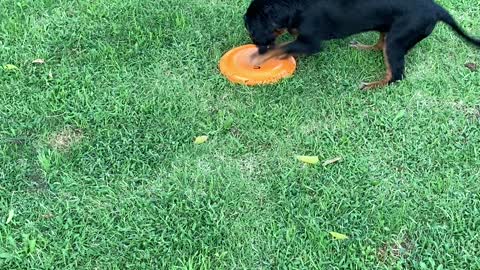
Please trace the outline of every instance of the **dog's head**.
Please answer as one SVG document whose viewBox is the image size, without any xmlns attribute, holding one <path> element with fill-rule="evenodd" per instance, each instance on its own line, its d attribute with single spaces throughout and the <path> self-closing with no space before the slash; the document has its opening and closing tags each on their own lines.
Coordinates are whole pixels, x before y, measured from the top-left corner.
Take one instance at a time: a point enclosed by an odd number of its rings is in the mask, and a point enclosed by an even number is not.
<svg viewBox="0 0 480 270">
<path fill-rule="evenodd" d="M 245 26 L 250 35 L 252 41 L 259 49 L 259 53 L 262 54 L 266 53 L 269 48 L 274 46 L 276 38 L 278 34 L 279 25 L 273 20 L 272 13 L 272 8 L 265 5 L 264 1 L 260 0 L 254 0 L 250 5 L 244 17 Z"/>
</svg>

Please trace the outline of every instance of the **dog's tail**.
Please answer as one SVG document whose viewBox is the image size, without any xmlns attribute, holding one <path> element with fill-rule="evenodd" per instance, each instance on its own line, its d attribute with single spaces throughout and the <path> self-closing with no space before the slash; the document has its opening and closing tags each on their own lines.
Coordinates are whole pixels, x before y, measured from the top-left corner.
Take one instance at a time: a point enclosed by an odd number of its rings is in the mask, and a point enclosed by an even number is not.
<svg viewBox="0 0 480 270">
<path fill-rule="evenodd" d="M 442 7 L 438 5 L 438 19 L 443 22 L 447 24 L 459 35 L 463 38 L 470 43 L 474 44 L 475 46 L 480 47 L 480 39 L 469 36 L 458 24 L 449 12 Z"/>
</svg>

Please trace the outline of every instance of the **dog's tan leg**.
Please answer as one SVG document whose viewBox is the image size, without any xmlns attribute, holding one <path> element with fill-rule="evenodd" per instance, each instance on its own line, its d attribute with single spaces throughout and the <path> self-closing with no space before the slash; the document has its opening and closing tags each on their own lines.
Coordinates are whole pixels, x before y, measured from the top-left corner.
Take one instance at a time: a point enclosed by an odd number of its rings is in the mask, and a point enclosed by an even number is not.
<svg viewBox="0 0 480 270">
<path fill-rule="evenodd" d="M 284 43 L 282 44 L 277 46 L 276 48 L 268 50 L 265 54 L 259 54 L 258 52 L 252 55 L 251 61 L 254 66 L 260 66 L 267 61 L 273 58 L 278 57 L 286 57 L 286 54 L 283 48 L 290 43 Z"/>
<path fill-rule="evenodd" d="M 387 48 L 384 42 L 383 47 L 384 60 L 386 68 L 386 74 L 384 79 L 379 81 L 368 83 L 362 83 L 361 85 L 361 89 L 364 90 L 369 90 L 385 86 L 389 84 L 392 79 L 392 72 L 387 53 Z"/>
</svg>

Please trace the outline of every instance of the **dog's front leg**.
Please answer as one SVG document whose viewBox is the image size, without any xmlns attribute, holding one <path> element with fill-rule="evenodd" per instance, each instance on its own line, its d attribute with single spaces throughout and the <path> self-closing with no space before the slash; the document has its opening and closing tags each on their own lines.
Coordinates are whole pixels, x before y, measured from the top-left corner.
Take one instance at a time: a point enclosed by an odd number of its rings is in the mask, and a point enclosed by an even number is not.
<svg viewBox="0 0 480 270">
<path fill-rule="evenodd" d="M 289 56 L 308 55 L 316 53 L 321 50 L 321 43 L 312 39 L 303 36 L 299 36 L 295 41 L 282 44 L 277 47 L 270 50 L 263 54 L 259 54 L 257 53 L 252 56 L 252 65 L 259 66 L 269 60 L 276 57 L 280 57 L 284 58 Z"/>
</svg>

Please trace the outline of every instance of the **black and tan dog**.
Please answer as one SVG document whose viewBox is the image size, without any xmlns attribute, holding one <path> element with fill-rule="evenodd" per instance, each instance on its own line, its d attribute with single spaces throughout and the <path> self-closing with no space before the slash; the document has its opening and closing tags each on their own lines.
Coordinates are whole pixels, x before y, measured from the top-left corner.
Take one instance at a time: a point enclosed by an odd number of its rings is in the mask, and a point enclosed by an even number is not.
<svg viewBox="0 0 480 270">
<path fill-rule="evenodd" d="M 246 27 L 253 41 L 260 50 L 253 58 L 254 64 L 259 65 L 272 57 L 284 57 L 290 55 L 309 55 L 321 51 L 322 41 L 342 38 L 358 33 L 377 30 L 380 34 L 380 39 L 376 45 L 370 46 L 359 44 L 352 44 L 353 47 L 364 50 L 383 50 L 387 70 L 385 78 L 380 81 L 362 84 L 362 89 L 370 89 L 383 86 L 402 79 L 404 74 L 405 56 L 416 44 L 431 34 L 438 21 L 448 24 L 451 28 L 468 42 L 480 47 L 480 40 L 473 38 L 466 34 L 445 9 L 431 0 L 253 0 L 244 17 Z M 276 38 L 286 30 L 297 37 L 294 41 L 280 45 L 275 45 Z"/>
</svg>

